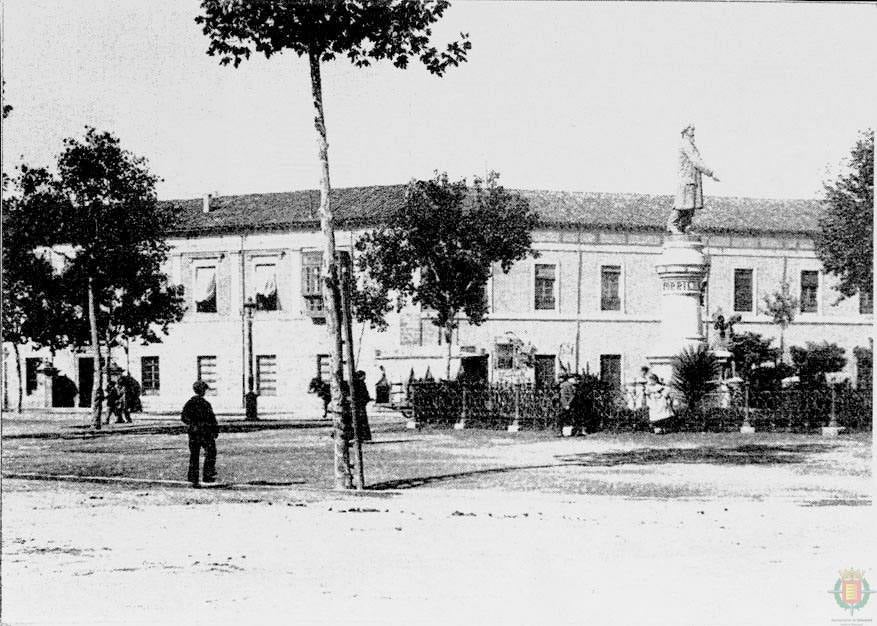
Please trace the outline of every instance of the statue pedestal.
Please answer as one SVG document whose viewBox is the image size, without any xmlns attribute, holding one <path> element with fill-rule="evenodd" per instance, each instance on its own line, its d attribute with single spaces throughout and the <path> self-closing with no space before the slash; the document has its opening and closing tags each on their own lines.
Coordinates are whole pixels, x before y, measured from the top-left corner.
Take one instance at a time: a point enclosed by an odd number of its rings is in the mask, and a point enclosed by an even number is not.
<svg viewBox="0 0 877 626">
<path fill-rule="evenodd" d="M 660 336 L 653 353 L 646 357 L 652 370 L 666 383 L 672 378 L 672 361 L 684 348 L 705 344 L 702 326 L 701 299 L 701 286 L 708 272 L 709 262 L 703 251 L 704 244 L 698 237 L 690 234 L 672 234 L 666 236 L 663 251 L 656 265 L 656 270 L 661 283 L 661 313 Z"/>
</svg>

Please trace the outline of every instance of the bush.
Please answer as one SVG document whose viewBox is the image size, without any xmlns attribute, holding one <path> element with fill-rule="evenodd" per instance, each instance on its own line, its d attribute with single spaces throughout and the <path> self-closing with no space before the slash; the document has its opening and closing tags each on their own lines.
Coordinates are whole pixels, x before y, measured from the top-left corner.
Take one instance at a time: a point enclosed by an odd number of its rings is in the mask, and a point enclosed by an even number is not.
<svg viewBox="0 0 877 626">
<path fill-rule="evenodd" d="M 697 412 L 704 397 L 716 387 L 716 380 L 719 375 L 719 364 L 715 356 L 703 344 L 695 347 L 685 348 L 674 360 L 671 386 L 682 398 L 684 402 L 684 412 Z"/>
<path fill-rule="evenodd" d="M 822 386 L 826 384 L 825 373 L 840 372 L 846 364 L 845 350 L 836 344 L 825 342 L 819 343 L 807 342 L 806 347 L 791 346 L 790 351 L 792 360 L 802 384 L 811 387 Z"/>
</svg>

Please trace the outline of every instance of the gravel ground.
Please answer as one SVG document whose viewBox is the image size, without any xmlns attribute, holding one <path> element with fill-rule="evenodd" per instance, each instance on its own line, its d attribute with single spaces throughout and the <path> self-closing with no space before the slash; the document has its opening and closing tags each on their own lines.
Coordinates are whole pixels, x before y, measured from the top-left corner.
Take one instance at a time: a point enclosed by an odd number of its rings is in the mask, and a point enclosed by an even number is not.
<svg viewBox="0 0 877 626">
<path fill-rule="evenodd" d="M 160 420 L 141 427 L 151 431 L 90 437 L 83 429 L 3 424 L 3 624 L 345 623 L 414 624 L 837 624 L 838 620 L 874 618 L 875 600 L 853 616 L 840 610 L 829 592 L 843 567 L 869 568 L 874 562 L 870 435 L 827 440 L 801 435 L 607 436 L 561 439 L 546 434 L 437 431 L 409 432 L 389 418 L 374 425 L 377 443 L 366 446 L 366 476 L 374 489 L 362 494 L 328 491 L 330 439 L 321 424 L 294 424 L 253 432 L 224 432 L 220 438 L 220 473 L 228 488 L 193 490 L 169 483 L 131 483 L 124 476 L 156 481 L 177 479 L 185 472 L 185 439 Z M 23 472 L 97 474 L 123 478 L 111 483 L 8 478 Z"/>
</svg>

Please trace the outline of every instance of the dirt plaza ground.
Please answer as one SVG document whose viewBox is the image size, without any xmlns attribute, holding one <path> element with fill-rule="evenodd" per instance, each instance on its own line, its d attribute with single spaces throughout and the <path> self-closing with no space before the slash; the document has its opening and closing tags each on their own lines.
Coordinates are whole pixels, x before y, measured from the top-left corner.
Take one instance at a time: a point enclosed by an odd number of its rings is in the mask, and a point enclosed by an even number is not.
<svg viewBox="0 0 877 626">
<path fill-rule="evenodd" d="M 410 432 L 396 415 L 375 417 L 375 442 L 365 446 L 367 493 L 340 493 L 331 490 L 331 442 L 326 422 L 275 419 L 255 427 L 226 420 L 218 442 L 221 488 L 194 490 L 184 486 L 186 440 L 174 418 L 137 419 L 133 426 L 113 426 L 97 435 L 82 426 L 82 416 L 6 415 L 3 424 L 3 623 L 295 623 L 536 624 L 827 624 L 874 618 L 875 600 L 852 616 L 838 607 L 831 592 L 841 568 L 867 569 L 874 563 L 871 433 L 827 439 L 811 435 L 597 435 L 563 440 L 552 433 L 431 430 Z"/>
</svg>

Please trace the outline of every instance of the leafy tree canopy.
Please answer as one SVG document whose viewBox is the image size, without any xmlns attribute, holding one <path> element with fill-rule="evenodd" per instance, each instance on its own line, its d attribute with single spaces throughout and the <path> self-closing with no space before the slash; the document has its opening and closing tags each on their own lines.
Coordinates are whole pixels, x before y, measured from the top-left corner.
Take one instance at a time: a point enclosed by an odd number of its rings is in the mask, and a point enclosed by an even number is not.
<svg viewBox="0 0 877 626">
<path fill-rule="evenodd" d="M 401 309 L 409 300 L 435 312 L 434 324 L 449 333 L 457 325 L 456 316 L 463 312 L 472 324 L 480 324 L 488 311 L 484 291 L 494 263 L 507 273 L 514 262 L 531 255 L 531 230 L 536 226 L 538 218 L 525 198 L 507 191 L 498 184 L 499 175 L 492 171 L 485 180 L 475 177 L 470 188 L 464 180 L 451 182 L 445 173 L 437 174 L 432 180 L 410 182 L 404 205 L 388 218 L 385 225 L 362 236 L 356 243 L 357 269 L 372 298 L 372 317 L 360 312 L 360 319 L 380 319 L 390 308 L 389 292 L 395 292 L 397 308 Z"/>
<path fill-rule="evenodd" d="M 119 140 L 109 133 L 87 128 L 84 139 L 67 138 L 57 164 L 57 174 L 52 174 L 47 169 L 22 167 L 16 182 L 19 193 L 20 229 L 28 246 L 52 246 L 67 259 L 62 278 L 52 291 L 55 313 L 74 311 L 81 323 L 71 325 L 75 343 L 87 343 L 87 325 L 82 320 L 87 314 L 86 283 L 92 279 L 102 338 L 140 337 L 145 341 L 158 341 L 154 326 L 166 332 L 169 324 L 180 319 L 183 311 L 182 288 L 169 285 L 161 267 L 167 257 L 166 233 L 175 220 L 171 210 L 158 205 L 154 189 L 157 178 L 149 170 L 145 160 L 121 148 Z"/>
<path fill-rule="evenodd" d="M 792 361 L 797 370 L 802 384 L 811 386 L 825 384 L 825 373 L 841 371 L 846 364 L 845 350 L 836 344 L 825 342 L 818 343 L 807 342 L 806 347 L 792 346 L 790 350 Z"/>
<path fill-rule="evenodd" d="M 794 320 L 798 306 L 798 301 L 791 293 L 790 285 L 787 281 L 783 281 L 778 289 L 769 294 L 765 294 L 763 301 L 764 305 L 763 312 L 770 316 L 773 323 L 779 326 L 783 329 L 787 328 Z"/>
<path fill-rule="evenodd" d="M 775 362 L 779 357 L 779 350 L 772 346 L 773 340 L 769 338 L 765 339 L 758 333 L 747 332 L 734 336 L 731 340 L 730 349 L 737 373 L 743 380 L 748 381 L 753 369 L 766 362 Z"/>
<path fill-rule="evenodd" d="M 821 231 L 816 240 L 816 251 L 826 270 L 837 275 L 840 280 L 838 289 L 844 298 L 862 291 L 873 291 L 873 237 L 874 143 L 874 130 L 863 130 L 851 151 L 848 170 L 834 181 L 824 183 L 826 212 L 820 220 Z"/>
<path fill-rule="evenodd" d="M 208 54 L 219 57 L 222 65 L 231 63 L 236 67 L 254 52 L 263 54 L 267 58 L 288 49 L 300 56 L 318 55 L 320 60 L 329 61 L 343 55 L 357 67 L 364 67 L 376 60 L 391 60 L 396 67 L 406 68 L 411 59 L 419 59 L 432 74 L 441 75 L 450 66 L 456 66 L 465 60 L 471 45 L 466 34 L 461 33 L 460 40 L 449 43 L 442 51 L 430 45 L 431 26 L 441 18 L 450 4 L 447 0 L 358 0 L 331 0 L 252 2 L 240 0 L 203 0 L 201 4 L 202 13 L 195 20 L 210 39 Z"/>
</svg>

